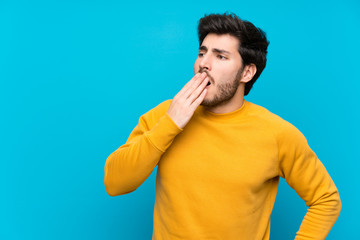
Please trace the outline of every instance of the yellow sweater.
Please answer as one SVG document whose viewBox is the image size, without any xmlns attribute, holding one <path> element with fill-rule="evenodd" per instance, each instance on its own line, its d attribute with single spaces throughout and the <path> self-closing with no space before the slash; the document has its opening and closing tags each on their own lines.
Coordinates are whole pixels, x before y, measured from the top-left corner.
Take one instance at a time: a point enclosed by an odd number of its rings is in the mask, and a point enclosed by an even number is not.
<svg viewBox="0 0 360 240">
<path fill-rule="evenodd" d="M 112 196 L 125 194 L 136 190 L 146 179 L 157 165 L 156 192 L 154 211 L 153 240 L 164 240 L 192 239 L 197 240 L 255 240 L 270 239 L 270 217 L 274 204 L 280 176 L 285 178 L 288 183 L 306 203 L 309 207 L 295 239 L 325 239 L 340 213 L 341 203 L 337 188 L 323 165 L 308 145 L 307 141 L 300 131 L 288 122 L 260 106 L 245 100 L 243 105 L 234 112 L 223 114 L 216 114 L 205 110 L 203 106 L 198 107 L 188 124 L 182 129 L 175 124 L 167 113 L 171 100 L 166 100 L 140 117 L 138 124 L 130 135 L 126 143 L 110 155 L 106 160 L 104 181 L 107 193 Z"/>
</svg>

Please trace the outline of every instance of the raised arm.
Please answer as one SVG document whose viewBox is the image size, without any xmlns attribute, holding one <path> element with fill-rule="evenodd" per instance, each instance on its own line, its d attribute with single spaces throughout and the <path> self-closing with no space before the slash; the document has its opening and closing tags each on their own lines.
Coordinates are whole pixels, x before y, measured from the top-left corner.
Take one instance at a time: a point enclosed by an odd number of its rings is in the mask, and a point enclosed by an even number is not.
<svg viewBox="0 0 360 240">
<path fill-rule="evenodd" d="M 324 166 L 309 146 L 306 139 L 301 132 L 292 125 L 288 124 L 283 132 L 279 136 L 279 150 L 280 176 L 285 178 L 290 187 L 292 187 L 305 202 L 308 207 L 309 207 L 295 238 L 297 240 L 316 240 L 325 239 L 340 214 L 341 207 L 341 203 L 338 191 L 333 181 Z"/>
<path fill-rule="evenodd" d="M 126 143 L 113 152 L 107 159 L 105 165 L 105 173 L 104 182 L 107 193 L 111 196 L 115 196 L 125 194 L 136 190 L 148 177 L 158 163 L 162 155 L 170 145 L 177 134 L 182 131 L 171 119 L 167 113 L 166 113 L 157 120 L 157 111 L 162 109 L 155 108 L 142 116 L 141 117 L 138 124 L 131 133 Z"/>
<path fill-rule="evenodd" d="M 164 102 L 141 117 L 138 124 L 130 135 L 126 143 L 120 147 L 107 158 L 105 165 L 105 173 L 104 182 L 107 193 L 111 196 L 115 196 L 125 194 L 135 190 L 146 180 L 160 160 L 161 156 L 170 146 L 177 134 L 179 134 L 192 117 L 194 112 L 203 100 L 207 92 L 205 88 L 208 81 L 205 73 L 201 74 L 196 74 L 177 94 L 173 99 Z"/>
</svg>

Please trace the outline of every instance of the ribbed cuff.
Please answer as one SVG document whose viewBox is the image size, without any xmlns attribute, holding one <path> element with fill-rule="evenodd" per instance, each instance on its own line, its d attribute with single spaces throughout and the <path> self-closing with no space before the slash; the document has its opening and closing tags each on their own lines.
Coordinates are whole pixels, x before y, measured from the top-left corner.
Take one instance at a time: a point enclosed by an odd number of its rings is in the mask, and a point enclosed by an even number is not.
<svg viewBox="0 0 360 240">
<path fill-rule="evenodd" d="M 145 135 L 154 146 L 155 147 L 159 150 L 163 152 L 167 151 L 166 150 L 171 144 L 174 139 L 179 133 L 183 131 L 183 129 L 176 125 L 176 124 L 170 117 L 167 112 L 166 112 L 164 116 L 162 116 L 154 127 L 150 130 L 146 132 L 145 131 Z"/>
</svg>

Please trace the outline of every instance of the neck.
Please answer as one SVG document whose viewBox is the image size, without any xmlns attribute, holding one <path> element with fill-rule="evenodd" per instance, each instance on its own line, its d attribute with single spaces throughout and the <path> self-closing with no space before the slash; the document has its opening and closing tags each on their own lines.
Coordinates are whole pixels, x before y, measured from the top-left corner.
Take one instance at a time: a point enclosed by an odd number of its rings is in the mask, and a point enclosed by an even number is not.
<svg viewBox="0 0 360 240">
<path fill-rule="evenodd" d="M 232 98 L 228 101 L 218 106 L 212 107 L 205 107 L 206 110 L 217 114 L 220 114 L 232 112 L 238 109 L 243 105 L 244 99 L 244 90 L 245 84 L 241 82 L 236 92 Z"/>
</svg>

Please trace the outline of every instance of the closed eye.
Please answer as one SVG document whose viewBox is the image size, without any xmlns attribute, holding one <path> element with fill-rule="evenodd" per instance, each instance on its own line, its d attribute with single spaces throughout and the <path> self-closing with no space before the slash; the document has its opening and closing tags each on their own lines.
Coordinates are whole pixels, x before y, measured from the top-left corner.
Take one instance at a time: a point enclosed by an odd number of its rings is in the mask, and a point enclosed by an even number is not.
<svg viewBox="0 0 360 240">
<path fill-rule="evenodd" d="M 220 55 L 219 55 L 217 57 L 222 60 L 228 59 L 224 56 Z"/>
</svg>

